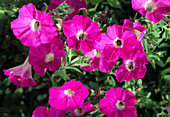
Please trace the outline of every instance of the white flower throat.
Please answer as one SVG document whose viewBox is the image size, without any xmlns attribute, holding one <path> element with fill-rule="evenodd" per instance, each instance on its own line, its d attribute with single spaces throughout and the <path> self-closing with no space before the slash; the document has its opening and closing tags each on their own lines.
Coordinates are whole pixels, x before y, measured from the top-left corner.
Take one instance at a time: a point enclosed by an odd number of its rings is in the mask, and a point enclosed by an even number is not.
<svg viewBox="0 0 170 117">
<path fill-rule="evenodd" d="M 36 31 L 41 29 L 41 26 L 39 25 L 41 25 L 40 22 L 41 21 L 36 21 L 34 18 L 31 22 L 31 27 L 32 31 Z"/>
<path fill-rule="evenodd" d="M 54 60 L 54 53 L 48 53 L 50 54 L 46 55 L 45 62 L 47 63 Z"/>
<path fill-rule="evenodd" d="M 146 2 L 145 5 L 145 10 L 150 11 L 148 12 L 152 12 L 157 8 L 152 0 L 150 0 Z"/>
</svg>

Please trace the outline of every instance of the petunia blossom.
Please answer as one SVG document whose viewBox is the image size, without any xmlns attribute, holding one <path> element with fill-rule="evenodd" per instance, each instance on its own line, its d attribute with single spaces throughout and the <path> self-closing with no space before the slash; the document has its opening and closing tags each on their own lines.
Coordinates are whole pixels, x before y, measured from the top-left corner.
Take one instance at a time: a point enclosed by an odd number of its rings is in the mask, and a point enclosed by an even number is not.
<svg viewBox="0 0 170 117">
<path fill-rule="evenodd" d="M 66 114 L 66 110 L 58 110 L 51 107 L 48 111 L 47 108 L 47 107 L 42 106 L 38 106 L 33 112 L 32 117 L 62 117 L 60 116 L 65 117 L 62 115 Z"/>
<path fill-rule="evenodd" d="M 140 51 L 144 51 L 144 49 L 141 39 L 145 34 L 146 32 L 146 28 L 143 26 L 138 22 L 132 23 L 130 20 L 126 19 L 125 18 L 122 28 L 123 28 L 123 32 L 127 31 L 127 30 L 132 32 L 132 33 L 136 34 L 137 38 L 139 42 L 138 46 L 137 47 Z"/>
<path fill-rule="evenodd" d="M 56 38 L 55 38 L 50 42 L 52 43 L 44 44 L 43 44 L 37 47 L 31 47 L 29 53 L 29 60 L 28 60 L 31 65 L 33 65 L 33 68 L 35 72 L 39 75 L 45 75 L 46 69 L 48 68 L 52 71 L 58 70 L 60 68 L 61 64 L 61 58 L 65 55 L 64 46 L 63 42 L 60 40 Z"/>
<path fill-rule="evenodd" d="M 51 87 L 49 90 L 49 102 L 50 106 L 56 109 L 63 110 L 67 109 L 71 111 L 74 111 L 78 107 L 82 107 L 83 103 L 84 103 L 84 99 L 88 96 L 89 92 L 87 87 L 83 86 L 83 84 L 79 81 L 77 81 L 73 79 L 69 82 L 67 82 L 61 87 Z"/>
<path fill-rule="evenodd" d="M 134 105 L 135 105 L 135 98 L 136 98 L 134 94 L 127 90 L 123 90 L 123 88 L 114 88 L 114 87 L 110 89 L 106 92 L 105 97 L 107 98 L 102 98 L 99 103 L 99 108 L 101 112 L 105 115 L 107 115 L 107 117 L 136 117 L 137 113 L 136 115 L 136 109 Z"/>
<path fill-rule="evenodd" d="M 97 23 L 92 21 L 89 17 L 80 15 L 75 15 L 72 20 L 70 20 L 66 21 L 63 25 L 63 30 L 67 38 L 68 47 L 71 48 L 72 48 L 76 51 L 80 49 L 85 53 L 88 52 L 93 51 L 91 50 L 95 47 L 94 46 L 95 41 L 100 41 L 101 39 L 101 32 L 99 27 Z"/>
<path fill-rule="evenodd" d="M 32 77 L 31 66 L 28 62 L 28 58 L 27 58 L 24 63 L 18 66 L 11 68 L 7 70 L 3 70 L 5 75 L 9 75 L 9 82 L 10 80 L 13 84 L 23 87 L 25 87 L 34 86 L 38 84 L 34 81 Z"/>
<path fill-rule="evenodd" d="M 24 5 L 19 11 L 19 17 L 15 20 L 11 22 L 11 27 L 13 31 L 15 36 L 20 37 L 20 42 L 26 46 L 32 47 L 36 47 L 40 45 L 41 44 L 45 44 L 51 42 L 51 41 L 54 37 L 58 35 L 58 33 L 51 18 L 50 14 L 46 13 L 41 13 L 40 11 L 36 10 L 35 6 L 31 3 L 27 4 L 29 5 Z"/>
<path fill-rule="evenodd" d="M 155 22 L 153 23 L 158 23 L 159 21 L 164 19 L 164 15 L 169 13 L 170 11 L 170 4 L 169 0 L 132 0 L 132 7 L 135 11 L 136 10 L 143 15 L 147 15 L 145 16 L 149 19 L 148 20 Z"/>
<path fill-rule="evenodd" d="M 77 107 L 74 111 L 72 111 L 70 115 L 74 117 L 78 117 L 82 116 L 87 113 L 93 110 L 94 108 L 94 106 L 91 106 L 91 102 L 93 101 L 91 101 L 84 103 L 81 107 Z"/>
<path fill-rule="evenodd" d="M 125 19 L 122 27 L 123 28 L 123 32 L 128 31 L 126 30 L 133 32 L 135 34 L 136 34 L 138 40 L 142 40 L 141 39 L 145 34 L 147 29 L 138 22 L 136 22 L 134 23 L 127 19 Z"/>
<path fill-rule="evenodd" d="M 138 43 L 139 43 L 135 34 L 129 31 L 127 31 L 123 32 L 122 26 L 119 26 L 116 24 L 112 26 L 109 26 L 107 29 L 107 33 L 103 33 L 102 35 L 102 39 L 100 40 L 106 40 L 103 43 L 104 47 L 103 52 L 100 54 L 104 57 L 103 58 L 110 60 L 110 59 L 113 60 L 118 59 L 120 57 L 124 58 L 128 58 L 134 53 L 136 46 L 137 48 Z"/>
<path fill-rule="evenodd" d="M 144 78 L 145 74 L 145 73 L 147 70 L 146 66 L 144 65 L 147 64 L 149 62 L 145 53 L 144 52 L 140 52 L 138 49 L 129 59 L 124 59 L 123 62 L 125 62 L 121 65 L 120 66 L 116 71 L 116 79 L 120 82 L 125 81 L 123 80 L 128 81 L 132 79 L 135 79 L 140 78 L 138 79 Z"/>
</svg>

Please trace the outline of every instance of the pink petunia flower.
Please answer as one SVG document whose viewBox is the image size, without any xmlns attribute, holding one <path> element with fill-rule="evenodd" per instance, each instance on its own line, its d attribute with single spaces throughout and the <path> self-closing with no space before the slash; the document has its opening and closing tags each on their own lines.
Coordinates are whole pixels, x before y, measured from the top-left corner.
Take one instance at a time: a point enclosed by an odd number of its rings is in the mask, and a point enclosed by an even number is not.
<svg viewBox="0 0 170 117">
<path fill-rule="evenodd" d="M 31 65 L 33 65 L 33 68 L 35 72 L 39 75 L 45 75 L 46 69 L 48 68 L 52 71 L 58 70 L 60 68 L 61 64 L 61 58 L 65 55 L 64 46 L 63 42 L 60 40 L 56 38 L 55 38 L 50 42 L 52 43 L 44 44 L 43 44 L 37 47 L 31 47 L 29 53 L 29 60 L 28 60 Z"/>
<path fill-rule="evenodd" d="M 11 68 L 7 70 L 3 70 L 5 75 L 9 75 L 9 82 L 10 80 L 13 84 L 23 87 L 25 87 L 34 86 L 38 84 L 34 81 L 32 77 L 31 66 L 28 62 L 28 58 L 27 58 L 24 63 L 18 66 Z"/>
<path fill-rule="evenodd" d="M 159 21 L 164 19 L 164 14 L 168 14 L 170 11 L 170 4 L 169 0 L 132 0 L 132 7 L 135 11 L 136 10 L 143 15 L 147 15 L 145 16 L 149 19 L 148 20 L 155 22 L 153 23 L 158 23 Z"/>
<path fill-rule="evenodd" d="M 120 82 L 125 81 L 123 80 L 128 81 L 132 79 L 135 79 L 140 78 L 138 79 L 144 78 L 145 74 L 145 73 L 147 70 L 146 66 L 144 65 L 147 64 L 149 62 L 147 58 L 147 57 L 144 52 L 140 52 L 138 49 L 135 54 L 128 59 L 123 60 L 124 63 L 121 65 L 120 66 L 116 71 L 116 79 Z"/>
<path fill-rule="evenodd" d="M 139 50 L 143 52 L 144 50 L 144 49 L 141 39 L 145 34 L 146 32 L 146 28 L 142 26 L 139 22 L 132 23 L 130 20 L 126 19 L 125 18 L 122 28 L 123 28 L 123 32 L 127 31 L 127 30 L 132 32 L 132 33 L 136 34 L 137 38 L 139 42 L 138 46 L 137 47 Z"/>
<path fill-rule="evenodd" d="M 107 33 L 103 33 L 102 36 L 102 40 L 106 40 L 103 43 L 104 47 L 103 52 L 100 54 L 104 57 L 103 58 L 110 60 L 110 59 L 112 60 L 116 59 L 120 57 L 124 58 L 128 58 L 134 53 L 135 49 L 138 44 L 139 43 L 135 34 L 129 31 L 125 31 L 124 33 L 122 27 L 117 25 L 116 23 L 115 25 L 111 26 L 110 25 L 107 29 Z"/>
<path fill-rule="evenodd" d="M 67 82 L 61 87 L 51 87 L 49 90 L 49 102 L 50 106 L 56 109 L 63 110 L 67 109 L 71 111 L 74 111 L 78 107 L 82 107 L 83 103 L 84 103 L 84 99 L 88 96 L 89 92 L 87 87 L 83 86 L 83 84 L 79 81 L 77 81 L 73 79 L 69 82 Z"/>
<path fill-rule="evenodd" d="M 145 34 L 147 29 L 138 22 L 132 23 L 130 20 L 126 19 L 125 18 L 122 28 L 123 28 L 123 32 L 127 31 L 127 30 L 132 32 L 132 33 L 136 34 L 138 40 L 142 40 L 141 39 Z"/>
<path fill-rule="evenodd" d="M 85 53 L 88 52 L 92 51 L 92 50 L 94 47 L 95 40 L 98 41 L 102 40 L 101 39 L 101 32 L 99 27 L 97 23 L 92 21 L 89 17 L 80 15 L 77 15 L 73 17 L 73 20 L 69 20 L 64 23 L 63 26 L 63 30 L 67 38 L 68 47 L 71 48 L 72 48 L 76 51 L 80 49 Z"/>
<path fill-rule="evenodd" d="M 79 10 L 87 10 L 87 6 L 85 0 L 51 0 L 50 6 L 48 6 L 48 11 L 52 11 L 56 9 L 56 7 L 57 9 L 59 5 L 65 1 L 69 6 L 70 7 L 67 7 L 64 9 L 68 11 L 67 15 L 67 19 L 71 19 L 76 15 L 78 14 Z M 45 10 L 45 7 L 43 7 L 42 10 Z"/>
<path fill-rule="evenodd" d="M 62 117 L 60 116 L 65 117 L 61 115 L 67 114 L 66 113 L 66 110 L 58 110 L 51 107 L 50 110 L 47 110 L 47 108 L 43 106 L 38 106 L 33 112 L 32 117 Z"/>
<path fill-rule="evenodd" d="M 91 106 L 91 102 L 93 101 L 90 101 L 85 103 L 80 107 L 79 107 L 73 111 L 72 111 L 70 115 L 74 117 L 78 117 L 82 116 L 87 113 L 93 110 L 94 108 L 94 106 Z"/>
<path fill-rule="evenodd" d="M 18 19 L 15 20 L 11 22 L 11 27 L 13 31 L 15 36 L 20 37 L 20 39 L 21 43 L 27 46 L 34 47 L 36 47 L 40 45 L 41 44 L 45 44 L 50 42 L 54 37 L 58 35 L 58 33 L 51 18 L 50 14 L 44 13 L 39 12 L 41 11 L 36 10 L 35 6 L 31 3 L 27 4 L 29 5 L 24 5 L 19 11 L 19 15 Z"/>
<path fill-rule="evenodd" d="M 136 115 L 136 109 L 134 105 L 135 105 L 135 98 L 136 98 L 134 94 L 127 90 L 123 90 L 123 88 L 113 88 L 115 87 L 112 88 L 106 92 L 105 97 L 107 98 L 102 98 L 99 103 L 99 108 L 101 112 L 105 115 L 107 115 L 107 117 L 136 117 L 137 113 Z"/>
</svg>

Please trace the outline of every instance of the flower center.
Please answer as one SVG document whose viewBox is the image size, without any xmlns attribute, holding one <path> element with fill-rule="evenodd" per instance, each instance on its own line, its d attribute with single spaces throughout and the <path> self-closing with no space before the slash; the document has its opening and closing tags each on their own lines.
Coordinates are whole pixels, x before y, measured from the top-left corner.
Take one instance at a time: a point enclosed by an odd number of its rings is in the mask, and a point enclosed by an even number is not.
<svg viewBox="0 0 170 117">
<path fill-rule="evenodd" d="M 83 108 L 78 108 L 74 111 L 75 113 L 75 115 L 80 116 L 81 116 L 85 113 L 84 112 Z"/>
<path fill-rule="evenodd" d="M 46 55 L 45 62 L 47 63 L 54 60 L 54 53 L 48 53 L 50 54 Z"/>
<path fill-rule="evenodd" d="M 100 50 L 99 52 L 96 48 L 94 51 L 95 56 L 99 58 L 101 57 L 101 55 Z"/>
<path fill-rule="evenodd" d="M 68 96 L 72 96 L 74 93 L 75 92 L 70 89 L 67 90 L 64 90 L 64 93 Z"/>
<path fill-rule="evenodd" d="M 77 34 L 77 39 L 79 40 L 83 40 L 83 42 L 86 38 L 87 34 L 86 35 L 83 31 L 79 31 Z"/>
<path fill-rule="evenodd" d="M 125 103 L 121 101 L 117 101 L 116 107 L 120 110 L 126 109 L 125 108 Z"/>
<path fill-rule="evenodd" d="M 121 40 L 118 38 L 113 41 L 115 42 L 113 42 L 116 48 L 122 48 L 123 46 L 123 40 Z"/>
<path fill-rule="evenodd" d="M 135 62 L 128 60 L 126 63 L 126 67 L 128 71 L 134 70 L 135 68 Z"/>
<path fill-rule="evenodd" d="M 157 8 L 152 0 L 150 0 L 146 2 L 145 5 L 145 10 L 150 11 L 148 12 L 152 12 Z"/>
<path fill-rule="evenodd" d="M 31 23 L 31 29 L 34 31 L 40 30 L 41 26 L 40 28 L 40 21 L 36 21 L 34 18 Z"/>
</svg>

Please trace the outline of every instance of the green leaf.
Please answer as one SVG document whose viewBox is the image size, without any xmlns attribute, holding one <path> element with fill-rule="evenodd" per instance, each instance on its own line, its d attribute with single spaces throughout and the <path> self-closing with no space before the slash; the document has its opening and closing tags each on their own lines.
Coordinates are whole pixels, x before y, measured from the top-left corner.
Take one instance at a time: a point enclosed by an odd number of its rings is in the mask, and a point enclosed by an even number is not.
<svg viewBox="0 0 170 117">
<path fill-rule="evenodd" d="M 160 58 L 159 62 L 158 60 L 156 60 L 156 64 L 160 66 L 160 67 L 164 67 L 164 63 L 163 59 Z"/>
<path fill-rule="evenodd" d="M 149 61 L 151 64 L 154 70 L 156 69 L 155 60 L 151 59 L 149 59 Z"/>
<path fill-rule="evenodd" d="M 93 5 L 95 5 L 101 2 L 103 0 L 90 0 L 89 2 Z"/>
<path fill-rule="evenodd" d="M 68 12 L 68 11 L 64 9 L 70 6 L 68 5 L 67 4 L 65 1 L 61 4 L 59 5 L 61 6 L 56 7 L 58 8 L 48 13 L 51 13 L 56 12 L 57 14 L 61 13 L 59 14 L 67 14 Z"/>
<path fill-rule="evenodd" d="M 92 64 L 88 63 L 80 63 L 76 65 L 86 66 L 90 66 Z"/>
<path fill-rule="evenodd" d="M 167 75 L 165 74 L 170 73 L 170 67 L 169 67 L 165 69 L 161 72 L 161 74 L 162 76 Z"/>
<path fill-rule="evenodd" d="M 119 1 L 117 0 L 107 0 L 110 6 L 112 6 L 114 8 L 120 8 L 121 10 L 121 6 Z"/>
<path fill-rule="evenodd" d="M 46 3 L 42 3 L 45 5 L 45 12 L 49 11 L 48 10 L 48 5 Z"/>
<path fill-rule="evenodd" d="M 0 19 L 5 19 L 6 18 L 4 10 L 0 10 Z"/>
<path fill-rule="evenodd" d="M 170 75 L 165 75 L 163 78 L 168 82 L 170 82 Z"/>
<path fill-rule="evenodd" d="M 81 74 L 83 74 L 79 69 L 75 67 L 69 67 L 71 66 L 65 68 L 67 69 L 71 69 L 76 71 L 80 73 Z"/>
<path fill-rule="evenodd" d="M 90 81 L 89 84 L 90 88 L 92 88 L 94 90 L 99 90 L 99 85 L 95 82 Z"/>
<path fill-rule="evenodd" d="M 55 71 L 52 75 L 51 80 L 52 78 L 52 83 L 54 81 L 54 77 L 60 76 L 58 77 L 60 77 L 66 81 L 70 79 L 68 75 L 67 77 L 66 70 L 61 68 L 59 70 Z M 56 84 L 54 83 L 53 83 L 54 85 Z"/>
<path fill-rule="evenodd" d="M 164 65 L 164 66 L 169 63 L 170 63 L 170 58 L 169 56 Z"/>
<path fill-rule="evenodd" d="M 157 104 L 158 103 L 150 99 L 145 99 L 139 103 L 141 104 L 141 105 L 146 108 L 151 109 L 159 107 L 159 105 Z"/>
<path fill-rule="evenodd" d="M 78 63 L 81 62 L 81 58 L 82 60 L 81 56 L 79 56 L 75 58 L 71 61 L 71 64 L 77 63 L 78 61 Z"/>
</svg>

